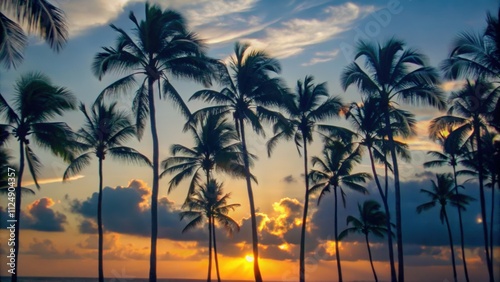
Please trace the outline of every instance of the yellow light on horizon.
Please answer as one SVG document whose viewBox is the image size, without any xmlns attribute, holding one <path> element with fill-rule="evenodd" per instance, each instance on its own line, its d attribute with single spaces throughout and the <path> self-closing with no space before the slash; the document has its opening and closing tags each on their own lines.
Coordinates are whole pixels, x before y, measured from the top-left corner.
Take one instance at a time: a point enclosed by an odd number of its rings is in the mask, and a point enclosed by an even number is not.
<svg viewBox="0 0 500 282">
<path fill-rule="evenodd" d="M 245 258 L 246 261 L 250 263 L 251 263 L 255 260 L 254 259 L 253 255 L 246 255 Z"/>
<path fill-rule="evenodd" d="M 481 223 L 483 222 L 482 219 L 483 218 L 477 217 L 476 219 L 476 223 L 480 224 Z"/>
<path fill-rule="evenodd" d="M 285 250 L 285 251 L 289 249 L 289 246 L 285 243 L 286 244 L 282 244 L 278 246 L 279 249 L 284 250 Z"/>
</svg>

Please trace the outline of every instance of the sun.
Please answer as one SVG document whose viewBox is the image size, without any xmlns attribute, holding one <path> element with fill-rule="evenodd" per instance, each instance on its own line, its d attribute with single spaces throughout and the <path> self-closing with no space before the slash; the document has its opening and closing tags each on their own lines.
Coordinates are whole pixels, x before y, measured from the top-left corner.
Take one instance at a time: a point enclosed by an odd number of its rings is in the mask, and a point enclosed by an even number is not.
<svg viewBox="0 0 500 282">
<path fill-rule="evenodd" d="M 251 255 L 246 255 L 245 258 L 246 261 L 250 263 L 254 261 L 254 257 Z"/>
</svg>

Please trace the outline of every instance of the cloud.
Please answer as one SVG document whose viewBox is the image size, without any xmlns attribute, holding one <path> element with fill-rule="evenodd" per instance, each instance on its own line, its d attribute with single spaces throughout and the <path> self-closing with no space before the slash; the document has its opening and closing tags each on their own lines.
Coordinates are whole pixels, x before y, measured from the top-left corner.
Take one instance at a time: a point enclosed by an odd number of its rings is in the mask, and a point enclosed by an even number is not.
<svg viewBox="0 0 500 282">
<path fill-rule="evenodd" d="M 61 177 L 54 177 L 56 178 L 51 178 L 41 179 L 36 182 L 41 185 L 46 184 L 57 183 L 61 183 L 63 182 Z M 69 181 L 81 179 L 85 177 L 84 175 L 76 175 L 71 177 L 70 177 L 65 181 Z M 27 186 L 34 185 L 36 184 L 32 181 L 27 181 L 25 184 L 23 181 L 23 186 Z"/>
<path fill-rule="evenodd" d="M 52 241 L 48 239 L 40 240 L 34 237 L 33 240 L 29 245 L 28 250 L 22 253 L 26 254 L 39 256 L 40 258 L 47 259 L 78 259 L 82 257 L 75 252 L 75 251 L 67 249 L 63 251 L 58 250 Z"/>
<path fill-rule="evenodd" d="M 303 63 L 302 66 L 311 66 L 316 64 L 321 63 L 327 62 L 333 60 L 339 53 L 339 49 L 336 49 L 330 52 L 316 52 L 314 57 L 308 62 L 307 63 Z"/>
<path fill-rule="evenodd" d="M 96 0 L 87 0 L 83 6 L 81 2 L 75 1 L 61 1 L 59 5 L 61 9 L 65 12 L 68 23 L 70 38 L 84 33 L 88 30 L 92 28 L 109 24 L 113 20 L 117 18 L 120 14 L 124 12 L 124 8 L 133 1 L 127 0 L 114 1 Z"/>
<path fill-rule="evenodd" d="M 448 92 L 456 91 L 462 88 L 466 82 L 464 81 L 466 80 L 454 80 L 450 81 L 446 81 L 442 83 L 441 84 L 440 86 L 443 91 Z"/>
<path fill-rule="evenodd" d="M 151 194 L 151 190 L 146 183 L 140 180 L 133 180 L 125 187 L 119 186 L 115 188 L 107 187 L 103 188 L 103 226 L 106 231 L 139 236 L 144 237 L 149 237 L 151 229 L 151 213 L 149 200 Z M 180 221 L 179 213 L 181 210 L 165 197 L 158 199 L 158 237 L 184 241 L 199 240 L 208 238 L 206 231 L 180 233 L 187 222 Z M 95 230 L 95 225 L 97 213 L 97 207 L 98 193 L 93 193 L 92 196 L 83 201 L 79 200 L 69 200 L 70 211 L 83 217 L 80 223 L 80 232 L 85 233 L 89 233 Z"/>
<path fill-rule="evenodd" d="M 66 230 L 63 225 L 67 223 L 67 219 L 65 215 L 59 212 L 52 210 L 51 208 L 56 203 L 50 198 L 40 198 L 42 199 L 36 200 L 27 207 L 27 211 L 22 213 L 22 217 L 21 223 L 23 228 L 35 230 L 39 231 L 54 232 L 58 232 Z"/>
<path fill-rule="evenodd" d="M 285 176 L 282 180 L 283 182 L 288 183 L 288 184 L 297 182 L 297 180 L 292 176 L 294 175 L 287 175 L 289 176 Z"/>
<path fill-rule="evenodd" d="M 446 228 L 439 220 L 439 207 L 417 214 L 416 207 L 430 199 L 419 191 L 423 188 L 429 188 L 431 184 L 430 179 L 435 179 L 435 173 L 427 172 L 416 175 L 420 181 L 402 181 L 401 186 L 401 196 L 404 203 L 402 207 L 403 229 L 403 238 L 405 255 L 413 258 L 408 260 L 409 265 L 427 265 L 449 263 L 449 256 L 446 252 L 450 249 Z M 316 242 L 320 249 L 315 251 L 320 253 L 330 251 L 330 256 L 324 255 L 324 259 L 334 259 L 334 252 L 328 248 L 327 243 L 333 244 L 334 232 L 334 220 L 332 216 L 334 212 L 333 198 L 332 194 L 327 194 L 316 209 L 312 208 L 310 221 L 311 231 L 311 238 L 319 238 Z M 469 250 L 483 246 L 482 237 L 477 235 L 482 233 L 481 224 L 477 223 L 480 213 L 479 200 L 470 203 L 462 214 L 464 229 L 465 246 Z M 369 199 L 373 199 L 381 203 L 380 196 L 375 192 L 374 183 L 370 182 L 367 187 L 371 194 L 367 196 L 347 190 L 347 205 L 345 209 L 340 205 L 338 211 L 338 221 L 339 233 L 346 228 L 346 216 L 351 215 L 358 217 L 357 203 L 361 203 Z M 342 258 L 347 260 L 366 259 L 366 247 L 362 235 L 349 235 L 342 242 L 345 251 L 340 250 Z M 370 236 L 370 241 L 375 260 L 388 261 L 388 253 L 386 239 Z M 459 234 L 458 213 L 455 207 L 447 206 L 448 215 L 453 234 Z M 477 184 L 469 183 L 462 192 L 473 197 L 477 198 Z M 392 187 L 392 179 L 390 179 L 389 205 L 391 209 L 391 216 L 395 222 L 394 203 L 394 195 Z M 500 224 L 495 224 L 494 233 L 500 232 Z M 459 245 L 459 236 L 454 236 L 454 245 Z M 500 202 L 500 198 L 498 195 L 496 200 Z M 425 259 L 431 261 L 426 264 Z"/>
<path fill-rule="evenodd" d="M 256 49 L 266 49 L 274 56 L 281 58 L 287 58 L 298 54 L 304 51 L 305 47 L 332 40 L 335 36 L 349 29 L 351 24 L 376 9 L 372 6 L 361 6 L 349 2 L 342 5 L 328 7 L 324 9 L 321 15 L 316 18 L 295 18 L 285 22 L 281 22 L 280 27 L 266 29 L 264 38 L 248 38 L 243 40 L 251 43 Z"/>
</svg>

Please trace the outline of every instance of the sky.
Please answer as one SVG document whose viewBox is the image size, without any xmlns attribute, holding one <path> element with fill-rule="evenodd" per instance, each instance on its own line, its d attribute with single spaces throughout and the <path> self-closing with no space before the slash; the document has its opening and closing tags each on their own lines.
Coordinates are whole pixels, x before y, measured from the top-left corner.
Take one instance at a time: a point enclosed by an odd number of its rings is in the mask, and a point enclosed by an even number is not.
<svg viewBox="0 0 500 282">
<path fill-rule="evenodd" d="M 339 95 L 346 102 L 360 101 L 355 86 L 343 91 L 340 85 L 340 75 L 344 67 L 353 60 L 357 40 L 383 42 L 393 37 L 401 39 L 427 56 L 429 64 L 437 67 L 449 54 L 453 40 L 462 31 L 481 32 L 485 26 L 486 12 L 496 12 L 499 3 L 493 0 L 466 1 L 396 0 L 369 1 L 225 0 L 170 0 L 153 2 L 164 8 L 174 9 L 185 16 L 191 29 L 206 41 L 209 56 L 224 60 L 230 56 L 236 41 L 249 42 L 253 48 L 262 49 L 278 59 L 282 67 L 281 75 L 290 88 L 307 75 L 313 75 L 316 83 L 326 82 L 330 95 Z M 22 223 L 19 273 L 23 276 L 68 276 L 93 277 L 97 276 L 96 192 L 98 187 L 96 159 L 73 180 L 61 183 L 66 164 L 41 148 L 34 148 L 45 164 L 41 174 L 41 189 L 22 199 Z M 31 37 L 24 54 L 26 60 L 16 69 L 0 69 L 0 93 L 10 102 L 12 98 L 14 81 L 28 71 L 39 71 L 49 76 L 54 83 L 70 90 L 85 104 L 90 105 L 101 91 L 119 76 L 107 75 L 100 81 L 92 74 L 90 66 L 94 56 L 105 46 L 112 46 L 117 35 L 108 25 L 113 24 L 128 31 L 133 26 L 127 16 L 132 10 L 139 20 L 144 16 L 144 0 L 87 0 L 53 0 L 67 15 L 70 39 L 60 53 L 55 53 L 37 37 Z M 266 137 L 249 134 L 249 149 L 259 158 L 252 170 L 260 184 L 253 187 L 258 213 L 260 263 L 264 280 L 297 281 L 300 231 L 304 194 L 302 159 L 292 143 L 281 143 L 271 157 L 267 156 L 265 144 L 272 132 L 268 128 Z M 106 159 L 104 163 L 104 182 L 105 276 L 118 278 L 148 277 L 150 199 L 152 176 L 148 168 L 125 164 Z M 401 164 L 403 211 L 406 272 L 410 281 L 452 281 L 452 274 L 446 228 L 439 221 L 437 208 L 417 216 L 416 207 L 425 200 L 418 189 L 429 188 L 435 171 L 424 170 L 422 163 L 429 160 L 425 151 L 439 148 L 427 138 L 428 121 L 440 114 L 436 109 L 406 107 L 418 116 L 417 135 L 408 141 L 413 161 Z M 207 264 L 208 236 L 206 226 L 181 234 L 186 222 L 178 219 L 187 188 L 186 182 L 167 195 L 168 176 L 160 180 L 158 263 L 158 276 L 165 278 L 205 278 Z M 252 264 L 244 258 L 251 253 L 249 209 L 244 180 L 217 174 L 217 179 L 224 183 L 224 190 L 231 193 L 230 203 L 242 204 L 229 215 L 239 222 L 242 231 L 229 238 L 223 230 L 217 229 L 222 279 L 253 279 Z M 333 235 L 333 197 L 327 194 L 321 204 L 311 201 L 306 246 L 306 276 L 310 281 L 331 281 L 336 275 Z M 160 146 L 160 160 L 167 158 L 171 144 L 193 145 L 190 135 L 182 132 L 183 118 L 166 100 L 156 101 Z M 479 203 L 475 200 L 464 215 L 467 259 L 472 281 L 483 281 L 487 273 L 481 250 L 479 215 Z M 363 237 L 352 236 L 341 243 L 340 252 L 344 276 L 347 281 L 373 279 Z M 373 183 L 368 183 L 369 196 L 347 191 L 347 206 L 339 208 L 339 229 L 345 229 L 345 216 L 357 213 L 357 204 L 369 199 L 380 200 Z M 381 280 L 390 277 L 386 241 L 373 237 L 371 245 L 377 272 Z M 6 198 L 0 202 L 1 275 L 6 275 L 5 261 L 7 233 L 4 225 Z M 173 84 L 185 100 L 204 87 L 189 81 L 173 80 Z M 153 155 L 148 127 L 141 142 L 132 140 L 126 144 L 149 156 Z M 76 131 L 82 124 L 82 114 L 75 110 L 58 119 L 66 122 Z M 458 89 L 462 81 L 442 81 L 441 88 L 447 92 Z M 123 95 L 118 103 L 121 108 L 130 109 L 132 95 Z M 321 152 L 321 140 L 317 135 L 310 150 L 312 156 Z M 454 234 L 458 234 L 457 214 L 451 211 L 450 219 Z M 476 185 L 469 183 L 464 192 L 478 199 Z M 370 172 L 369 162 L 365 159 L 355 170 Z M 192 111 L 205 106 L 202 102 L 187 102 Z M 13 156 L 18 158 L 14 139 L 7 143 Z M 22 183 L 36 189 L 26 172 Z M 334 119 L 327 123 L 348 126 L 344 120 Z M 459 277 L 463 278 L 461 260 L 457 259 Z M 495 254 L 499 263 L 500 253 Z"/>
</svg>

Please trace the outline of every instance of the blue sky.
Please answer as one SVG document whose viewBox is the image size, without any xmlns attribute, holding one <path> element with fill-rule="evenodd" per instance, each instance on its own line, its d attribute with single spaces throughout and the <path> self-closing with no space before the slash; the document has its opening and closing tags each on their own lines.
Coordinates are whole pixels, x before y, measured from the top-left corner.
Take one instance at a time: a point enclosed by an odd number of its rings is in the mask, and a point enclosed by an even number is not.
<svg viewBox="0 0 500 282">
<path fill-rule="evenodd" d="M 359 39 L 382 42 L 392 37 L 401 39 L 427 56 L 431 65 L 436 66 L 448 56 L 453 40 L 462 31 L 480 32 L 485 27 L 486 11 L 495 13 L 499 3 L 493 0 L 461 1 L 443 0 L 336 1 L 254 0 L 171 0 L 167 1 L 153 1 L 163 7 L 177 10 L 186 17 L 191 29 L 205 39 L 210 56 L 224 60 L 230 56 L 237 40 L 251 43 L 254 48 L 263 49 L 279 59 L 283 69 L 282 76 L 292 89 L 297 80 L 313 74 L 317 83 L 326 81 L 331 95 L 341 95 L 345 102 L 358 101 L 359 97 L 355 88 L 350 88 L 345 92 L 341 89 L 339 79 L 343 68 L 352 61 L 355 43 Z M 110 75 L 100 81 L 92 75 L 90 67 L 94 55 L 100 51 L 100 46 L 112 46 L 117 34 L 109 27 L 111 23 L 128 30 L 132 27 L 127 15 L 132 10 L 140 20 L 143 16 L 144 4 L 142 0 L 58 0 L 53 2 L 65 11 L 68 20 L 70 38 L 61 53 L 55 53 L 36 37 L 31 37 L 29 46 L 25 51 L 25 59 L 18 69 L 0 69 L 0 92 L 9 101 L 12 96 L 14 80 L 27 71 L 40 71 L 48 75 L 56 85 L 68 87 L 84 104 L 91 104 L 101 90 L 118 77 Z M 60 180 L 66 164 L 41 150 L 37 150 L 45 165 L 41 175 L 46 182 L 36 196 L 23 199 L 26 212 L 49 214 L 52 230 L 40 228 L 33 213 L 23 235 L 26 259 L 24 263 L 33 262 L 47 254 L 52 254 L 51 259 L 58 260 L 70 255 L 75 255 L 65 265 L 84 261 L 80 275 L 93 275 L 95 260 L 88 244 L 95 235 L 82 232 L 82 222 L 89 221 L 88 213 L 78 208 L 77 203 L 92 202 L 92 194 L 97 188 L 97 166 L 96 161 L 82 172 L 81 178 L 62 184 Z M 249 140 L 251 150 L 260 157 L 253 171 L 261 184 L 255 187 L 256 204 L 265 222 L 280 223 L 284 215 L 301 217 L 295 211 L 303 203 L 302 163 L 293 144 L 282 143 L 270 159 L 266 156 L 265 138 L 250 135 Z M 128 260 L 136 258 L 139 266 L 128 266 L 134 276 L 146 276 L 147 262 L 143 256 L 148 245 L 146 239 L 137 235 L 144 230 L 131 231 L 124 226 L 120 229 L 110 223 L 106 237 L 110 240 L 108 275 L 113 270 L 120 270 L 120 258 Z M 119 199 L 126 191 L 115 187 L 130 187 L 129 203 L 135 207 L 148 203 L 140 195 L 147 195 L 148 184 L 152 181 L 149 169 L 105 160 L 105 184 Z M 429 173 L 423 173 L 422 163 L 426 160 L 426 150 L 437 147 L 426 138 L 428 121 L 440 113 L 433 109 L 411 108 L 418 118 L 418 136 L 409 141 L 412 151 L 413 163 L 402 165 L 402 176 L 409 187 L 419 187 L 430 178 Z M 177 239 L 177 234 L 162 240 L 161 247 L 172 252 L 165 254 L 165 263 L 174 259 L 180 260 L 179 269 L 189 269 L 189 264 L 204 269 L 203 237 L 192 234 Z M 173 143 L 191 144 L 190 136 L 181 132 L 184 119 L 167 101 L 157 101 L 161 160 L 168 157 L 168 148 Z M 419 268 L 426 259 L 435 259 L 436 267 L 429 270 L 442 280 L 451 273 L 446 256 L 446 244 L 445 240 L 424 248 L 425 242 L 415 240 L 411 246 L 417 250 L 408 261 L 412 262 L 410 273 L 419 274 Z M 294 227 L 284 235 L 268 227 L 269 249 L 262 251 L 277 268 L 296 266 L 297 250 L 293 244 Z M 228 178 L 222 175 L 218 178 L 224 181 L 228 192 L 232 192 L 234 202 L 243 204 L 232 216 L 248 226 L 248 207 L 243 181 Z M 315 279 L 327 278 L 329 266 L 333 264 L 327 238 L 328 230 L 322 229 L 317 232 L 311 230 L 311 240 L 323 248 L 325 263 L 320 263 L 310 275 Z M 248 248 L 243 234 L 221 247 L 224 258 L 243 257 Z M 181 185 L 163 203 L 166 218 L 178 211 L 187 190 Z M 365 251 L 348 244 L 345 248 L 352 263 L 346 262 L 346 269 L 355 269 L 355 260 L 366 266 Z M 173 84 L 186 100 L 203 86 L 186 81 L 173 80 Z M 150 157 L 152 153 L 148 127 L 142 141 L 132 141 L 128 144 Z M 63 119 L 75 130 L 81 126 L 81 114 L 76 111 L 65 115 Z M 21 269 L 31 275 L 57 275 L 41 267 Z M 383 277 L 389 275 L 381 241 L 379 267 Z M 442 86 L 445 91 L 456 89 L 460 82 L 444 81 Z M 353 279 L 370 279 L 369 272 L 346 274 Z M 122 97 L 119 103 L 125 110 L 131 106 L 131 95 Z M 264 270 L 265 277 L 281 278 L 270 266 Z M 364 200 L 363 196 L 353 196 L 349 211 L 356 212 L 356 200 Z M 314 207 L 310 217 L 320 223 L 322 213 Z M 318 154 L 322 146 L 317 137 L 310 154 Z M 160 181 L 161 196 L 166 196 L 167 178 Z M 289 247 L 277 249 L 274 257 L 271 250 L 283 245 L 270 243 L 278 239 Z M 479 260 L 478 250 L 471 245 L 469 257 Z M 188 106 L 194 111 L 204 105 L 199 102 L 189 102 Z M 369 172 L 368 162 L 364 161 L 357 170 Z M 162 272 L 163 276 L 180 276 L 175 270 Z M 474 206 L 469 217 L 473 220 L 477 214 Z M 483 270 L 478 266 L 475 273 L 480 277 Z M 137 218 L 142 217 L 143 210 L 137 209 Z M 15 148 L 15 142 L 11 139 L 8 147 Z M 330 122 L 346 125 L 343 121 L 335 120 Z M 427 219 L 436 219 L 430 211 Z M 68 234 L 75 240 L 68 240 Z"/>
</svg>

